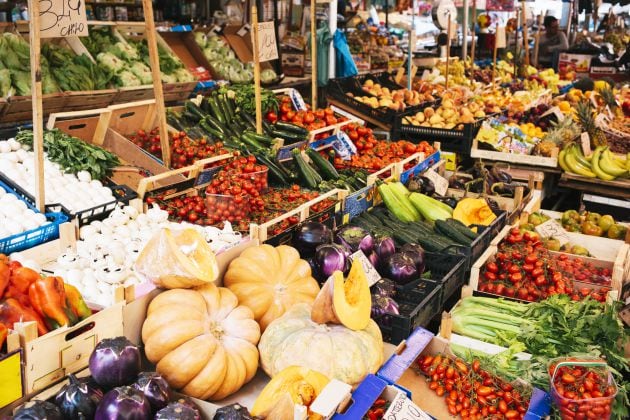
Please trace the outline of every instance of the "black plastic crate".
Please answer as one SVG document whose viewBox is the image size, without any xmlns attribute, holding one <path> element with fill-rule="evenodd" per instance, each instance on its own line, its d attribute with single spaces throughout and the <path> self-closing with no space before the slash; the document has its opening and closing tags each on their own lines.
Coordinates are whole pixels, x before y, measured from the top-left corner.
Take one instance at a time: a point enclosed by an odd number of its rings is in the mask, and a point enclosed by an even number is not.
<svg viewBox="0 0 630 420">
<path fill-rule="evenodd" d="M 376 320 L 380 328 L 383 335 L 383 340 L 396 345 L 409 336 L 413 330 L 419 326 L 426 327 L 429 323 L 440 311 L 442 287 L 439 283 L 429 280 L 423 280 L 413 289 L 414 293 L 402 296 L 396 296 L 395 299 L 399 306 L 399 315 L 386 315 Z"/>
<path fill-rule="evenodd" d="M 67 209 L 61 204 L 49 204 L 45 206 L 46 212 L 56 212 L 63 213 L 68 216 L 71 221 L 77 220 L 79 227 L 97 220 L 103 220 L 119 205 L 128 205 L 131 200 L 138 198 L 138 194 L 126 185 L 117 185 L 107 179 L 103 184 L 111 189 L 114 197 L 112 201 L 87 209 L 77 212 L 72 212 Z M 18 195 L 32 206 L 36 205 L 35 197 L 25 191 L 18 185 L 0 171 L 0 179 Z"/>
</svg>

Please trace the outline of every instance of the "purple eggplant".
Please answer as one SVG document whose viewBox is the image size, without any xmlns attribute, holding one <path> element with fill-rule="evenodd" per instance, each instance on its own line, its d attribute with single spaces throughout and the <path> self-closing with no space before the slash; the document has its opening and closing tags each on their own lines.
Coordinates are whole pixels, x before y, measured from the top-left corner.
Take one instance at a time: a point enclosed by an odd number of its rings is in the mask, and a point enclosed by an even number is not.
<svg viewBox="0 0 630 420">
<path fill-rule="evenodd" d="M 385 278 L 381 278 L 371 287 L 371 291 L 372 295 L 394 298 L 396 293 L 396 284 L 392 280 Z"/>
<path fill-rule="evenodd" d="M 59 408 L 64 418 L 70 420 L 80 420 L 93 418 L 97 408 L 103 397 L 103 393 L 100 389 L 90 386 L 88 382 L 77 379 L 75 375 L 69 374 L 69 383 L 64 386 L 55 398 L 55 403 Z"/>
<path fill-rule="evenodd" d="M 418 271 L 418 276 L 422 276 L 424 272 L 426 264 L 425 253 L 424 249 L 420 245 L 416 244 L 405 244 L 401 249 L 401 253 L 406 255 L 413 260 L 416 267 Z"/>
<path fill-rule="evenodd" d="M 333 272 L 338 271 L 346 272 L 349 267 L 349 254 L 341 245 L 335 244 L 327 244 L 317 247 L 315 259 L 318 269 L 318 271 L 322 277 L 327 278 L 333 274 Z"/>
<path fill-rule="evenodd" d="M 335 236 L 335 242 L 339 244 L 344 245 L 349 249 L 351 253 L 357 252 L 359 249 L 363 251 L 366 256 L 371 254 L 374 249 L 375 244 L 373 238 L 368 231 L 358 226 L 348 226 L 341 229 Z"/>
<path fill-rule="evenodd" d="M 169 404 L 157 412 L 153 420 L 200 420 L 201 416 L 199 410 L 183 404 L 176 402 L 175 402 Z"/>
<path fill-rule="evenodd" d="M 55 404 L 45 401 L 34 400 L 27 403 L 19 409 L 18 409 L 12 419 L 21 420 L 62 420 L 64 417 L 59 409 Z"/>
<path fill-rule="evenodd" d="M 394 240 L 388 236 L 381 236 L 376 238 L 375 245 L 375 252 L 381 262 L 386 260 L 392 255 L 396 252 Z"/>
<path fill-rule="evenodd" d="M 142 372 L 132 386 L 143 393 L 148 400 L 153 411 L 155 412 L 167 406 L 171 397 L 171 388 L 163 377 L 159 374 L 155 372 Z"/>
<path fill-rule="evenodd" d="M 311 256 L 315 253 L 318 246 L 332 243 L 333 239 L 332 231 L 324 224 L 317 222 L 308 222 L 303 224 L 298 228 L 293 237 L 293 244 L 300 253 L 303 258 Z"/>
<path fill-rule="evenodd" d="M 244 407 L 237 403 L 233 404 L 219 408 L 215 413 L 213 420 L 252 420 L 252 417 L 246 407 Z"/>
<path fill-rule="evenodd" d="M 385 263 L 384 270 L 388 278 L 390 278 L 399 285 L 404 285 L 418 279 L 420 276 L 417 269 L 416 264 L 412 258 L 405 253 L 396 253 L 389 258 Z"/>
<path fill-rule="evenodd" d="M 148 400 L 142 392 L 130 386 L 122 386 L 113 389 L 105 394 L 102 401 L 98 407 L 94 419 L 97 420 L 145 420 L 151 418 L 151 406 Z"/>
<path fill-rule="evenodd" d="M 126 338 L 122 336 L 114 338 L 107 338 L 98 343 L 90 356 L 89 363 L 90 371 L 95 381 L 102 387 L 106 389 L 110 389 L 119 386 L 132 384 L 135 381 L 140 371 L 141 365 L 140 352 L 137 346 L 134 345 Z"/>
</svg>

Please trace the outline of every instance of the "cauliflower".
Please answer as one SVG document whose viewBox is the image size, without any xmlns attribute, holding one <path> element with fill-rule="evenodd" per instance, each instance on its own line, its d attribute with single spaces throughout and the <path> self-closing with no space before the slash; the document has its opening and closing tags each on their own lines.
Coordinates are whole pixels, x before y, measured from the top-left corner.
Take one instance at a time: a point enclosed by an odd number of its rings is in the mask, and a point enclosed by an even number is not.
<svg viewBox="0 0 630 420">
<path fill-rule="evenodd" d="M 96 58 L 98 62 L 108 69 L 114 72 L 122 71 L 125 66 L 125 63 L 117 57 L 110 53 L 99 53 Z"/>
</svg>

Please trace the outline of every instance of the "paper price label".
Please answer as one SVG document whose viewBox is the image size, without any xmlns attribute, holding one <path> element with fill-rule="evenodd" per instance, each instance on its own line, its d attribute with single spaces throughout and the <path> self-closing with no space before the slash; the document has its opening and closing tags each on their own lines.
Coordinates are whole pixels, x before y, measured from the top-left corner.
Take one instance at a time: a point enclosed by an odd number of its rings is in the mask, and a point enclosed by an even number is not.
<svg viewBox="0 0 630 420">
<path fill-rule="evenodd" d="M 51 38 L 75 36 L 88 36 L 88 29 L 85 2 L 78 0 L 39 0 L 40 12 L 40 38 Z"/>
<path fill-rule="evenodd" d="M 536 230 L 541 237 L 542 238 L 554 238 L 559 240 L 562 246 L 570 241 L 568 236 L 565 230 L 559 223 L 552 219 L 551 219 L 535 227 Z"/>
<path fill-rule="evenodd" d="M 218 25 L 214 25 L 211 30 L 213 32 L 218 35 L 222 33 L 222 27 Z"/>
<path fill-rule="evenodd" d="M 391 403 L 388 409 L 383 416 L 384 419 L 401 420 L 432 420 L 432 417 L 427 414 L 411 401 L 404 393 L 400 392 L 396 396 Z"/>
<path fill-rule="evenodd" d="M 249 31 L 250 30 L 250 26 L 249 24 L 245 24 L 237 31 L 237 35 L 241 37 L 245 37 Z"/>
<path fill-rule="evenodd" d="M 543 117 L 553 114 L 556 117 L 558 121 L 563 121 L 565 117 L 564 113 L 559 109 L 560 108 L 556 106 L 551 108 L 540 116 Z"/>
<path fill-rule="evenodd" d="M 264 62 L 278 59 L 278 53 L 275 34 L 274 23 L 270 21 L 268 22 L 262 22 L 258 24 L 258 53 L 260 62 Z"/>
<path fill-rule="evenodd" d="M 447 192 L 449 184 L 447 180 L 443 177 L 437 174 L 434 170 L 430 169 L 425 172 L 424 176 L 433 182 L 435 189 L 436 193 L 441 196 L 445 196 Z"/>
<path fill-rule="evenodd" d="M 587 132 L 583 132 L 582 134 L 581 132 L 581 145 L 584 156 L 588 156 L 592 153 L 590 143 L 590 137 L 588 133 Z"/>
<path fill-rule="evenodd" d="M 349 138 L 345 132 L 341 132 L 336 135 L 337 139 L 332 144 L 333 148 L 337 153 L 342 160 L 350 160 L 351 156 L 356 153 L 356 147 Z"/>
<path fill-rule="evenodd" d="M 366 256 L 361 249 L 351 255 L 353 261 L 356 259 L 361 263 L 364 270 L 370 287 L 381 279 L 380 275 Z"/>
</svg>

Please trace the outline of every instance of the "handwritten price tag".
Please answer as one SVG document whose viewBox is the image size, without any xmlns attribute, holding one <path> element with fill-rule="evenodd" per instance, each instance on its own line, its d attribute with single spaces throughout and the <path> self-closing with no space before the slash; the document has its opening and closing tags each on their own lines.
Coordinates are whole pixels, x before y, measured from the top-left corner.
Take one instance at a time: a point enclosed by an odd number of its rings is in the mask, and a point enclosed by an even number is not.
<svg viewBox="0 0 630 420">
<path fill-rule="evenodd" d="M 432 418 L 411 401 L 403 392 L 399 392 L 391 403 L 383 418 L 385 419 L 400 420 L 431 420 Z"/>
<path fill-rule="evenodd" d="M 381 279 L 380 275 L 371 263 L 363 252 L 360 250 L 352 254 L 352 260 L 358 259 L 362 265 L 364 270 L 370 287 Z"/>
<path fill-rule="evenodd" d="M 582 134 L 581 132 L 581 144 L 582 150 L 584 155 L 587 156 L 591 154 L 590 137 L 588 133 L 587 132 L 583 132 Z"/>
<path fill-rule="evenodd" d="M 562 246 L 570 241 L 568 236 L 565 230 L 559 223 L 552 219 L 547 221 L 535 227 L 535 228 L 539 235 L 543 238 L 554 238 L 559 240 Z"/>
<path fill-rule="evenodd" d="M 50 38 L 76 36 L 88 36 L 88 29 L 85 2 L 80 0 L 39 0 L 40 6 L 40 12 L 41 38 Z"/>
<path fill-rule="evenodd" d="M 274 23 L 270 21 L 271 22 L 262 22 L 258 24 L 258 44 L 259 58 L 260 62 L 264 62 L 279 59 L 275 35 Z"/>
<path fill-rule="evenodd" d="M 447 180 L 443 177 L 437 174 L 434 170 L 430 169 L 425 172 L 424 176 L 433 182 L 435 189 L 436 193 L 441 196 L 445 196 L 447 192 L 449 184 Z"/>
</svg>

